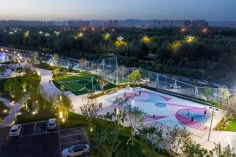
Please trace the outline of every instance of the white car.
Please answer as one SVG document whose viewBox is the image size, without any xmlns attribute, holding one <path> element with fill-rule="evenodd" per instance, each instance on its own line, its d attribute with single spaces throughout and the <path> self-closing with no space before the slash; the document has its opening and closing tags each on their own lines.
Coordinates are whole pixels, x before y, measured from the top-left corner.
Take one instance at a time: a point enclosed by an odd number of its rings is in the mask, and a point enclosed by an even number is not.
<svg viewBox="0 0 236 157">
<path fill-rule="evenodd" d="M 82 155 L 86 155 L 90 153 L 90 148 L 88 144 L 76 144 L 78 145 L 74 145 L 70 147 L 63 150 L 62 153 L 62 157 L 73 157 Z"/>
<path fill-rule="evenodd" d="M 52 118 L 48 120 L 47 127 L 48 130 L 53 130 L 57 128 L 57 125 L 56 118 Z"/>
<path fill-rule="evenodd" d="M 9 133 L 9 136 L 19 136 L 22 128 L 22 125 L 20 124 L 16 124 L 12 126 Z"/>
</svg>

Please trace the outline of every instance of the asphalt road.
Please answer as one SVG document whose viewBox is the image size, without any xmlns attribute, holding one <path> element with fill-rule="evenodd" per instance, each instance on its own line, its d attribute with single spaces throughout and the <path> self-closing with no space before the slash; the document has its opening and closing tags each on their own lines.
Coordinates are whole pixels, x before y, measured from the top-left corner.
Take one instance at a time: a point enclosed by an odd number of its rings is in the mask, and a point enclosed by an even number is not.
<svg viewBox="0 0 236 157">
<path fill-rule="evenodd" d="M 10 129 L 9 127 L 4 128 L 0 128 L 0 157 L 60 157 L 63 149 L 75 144 L 82 143 L 88 143 L 88 140 L 86 132 L 84 128 L 74 128 L 61 130 L 47 131 L 47 127 L 46 122 L 39 122 L 35 123 L 22 124 L 22 130 L 20 136 L 16 137 L 7 137 Z"/>
</svg>

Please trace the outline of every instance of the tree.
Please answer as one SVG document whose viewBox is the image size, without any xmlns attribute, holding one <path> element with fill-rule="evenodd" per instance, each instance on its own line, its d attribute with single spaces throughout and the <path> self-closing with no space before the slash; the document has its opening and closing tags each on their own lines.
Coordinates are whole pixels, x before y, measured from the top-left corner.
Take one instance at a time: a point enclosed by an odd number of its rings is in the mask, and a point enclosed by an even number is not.
<svg viewBox="0 0 236 157">
<path fill-rule="evenodd" d="M 178 127 L 178 126 L 173 127 L 175 128 L 168 128 L 166 134 L 166 141 L 170 149 L 171 153 L 173 152 L 173 153 L 180 154 L 181 152 L 181 148 L 185 143 L 186 141 L 190 140 L 190 135 L 188 131 L 187 132 L 186 128 L 183 129 Z M 174 154 L 170 154 L 172 155 Z"/>
<path fill-rule="evenodd" d="M 218 95 L 222 97 L 222 101 L 224 101 L 230 97 L 230 93 L 228 89 L 226 88 L 219 88 L 218 91 L 219 91 Z"/>
<path fill-rule="evenodd" d="M 5 83 L 4 84 L 4 91 L 9 93 L 9 95 L 13 98 L 15 98 L 17 94 L 21 93 L 20 92 L 20 89 L 17 88 L 18 86 L 19 81 L 18 83 L 17 79 L 14 78 L 12 79 L 7 79 Z"/>
<path fill-rule="evenodd" d="M 120 76 L 122 81 L 124 80 L 124 75 L 126 74 L 127 70 L 128 69 L 124 66 L 119 66 L 118 71 L 119 78 Z"/>
<path fill-rule="evenodd" d="M 71 103 L 71 101 L 69 97 L 68 97 L 63 93 L 56 95 L 53 100 L 52 105 L 53 103 L 52 107 L 52 111 L 56 111 L 57 115 L 58 113 L 59 118 L 63 119 L 61 120 L 63 121 L 67 119 L 70 111 L 72 111 L 73 107 Z"/>
<path fill-rule="evenodd" d="M 181 155 L 183 157 L 212 157 L 212 156 L 208 151 L 208 150 L 202 147 L 201 146 L 201 145 L 196 143 L 196 142 L 191 139 L 184 141 L 184 143 L 181 149 L 182 150 Z"/>
<path fill-rule="evenodd" d="M 226 119 L 233 118 L 235 118 L 236 116 L 236 97 L 234 96 L 231 97 L 224 102 L 224 106 L 223 106 L 226 111 L 227 111 L 227 115 Z"/>
<path fill-rule="evenodd" d="M 99 157 L 114 157 L 120 150 L 119 148 L 121 144 L 121 141 L 119 139 L 119 130 L 116 128 L 112 128 L 114 129 L 97 129 L 95 133 L 94 144 L 94 154 Z"/>
<path fill-rule="evenodd" d="M 39 56 L 38 57 L 38 52 L 33 52 L 32 57 L 32 61 L 34 64 L 37 63 L 37 60 Z"/>
<path fill-rule="evenodd" d="M 154 149 L 158 147 L 158 149 L 160 145 L 163 141 L 164 140 L 163 135 L 163 131 L 161 127 L 150 127 L 148 128 L 146 127 L 141 130 L 140 131 L 141 134 L 143 134 L 149 143 L 150 145 L 150 147 L 152 151 L 148 152 L 150 153 L 153 152 Z M 152 156 L 152 154 L 148 155 L 151 156 Z"/>
<path fill-rule="evenodd" d="M 96 118 L 98 116 L 98 112 L 101 107 L 100 107 L 99 103 L 98 103 L 96 98 L 87 98 L 87 102 L 80 107 L 82 114 L 86 116 L 87 117 L 92 120 Z M 91 94 L 90 96 L 92 96 Z"/>
<path fill-rule="evenodd" d="M 59 55 L 56 53 L 54 53 L 53 56 L 53 60 L 55 65 L 58 66 L 59 64 Z"/>
<path fill-rule="evenodd" d="M 114 99 L 113 104 L 115 104 L 118 106 L 114 109 L 114 113 L 113 111 L 112 116 L 114 116 L 116 121 L 119 123 L 117 124 L 122 124 L 124 122 L 126 115 L 126 111 L 123 109 L 121 108 L 123 107 L 126 102 L 127 104 L 128 98 L 126 97 L 115 97 L 115 101 Z"/>
<path fill-rule="evenodd" d="M 132 146 L 134 143 L 136 132 L 137 128 L 141 126 L 142 126 L 145 114 L 143 111 L 142 111 L 137 107 L 136 106 L 134 107 L 130 104 L 129 104 L 125 107 L 125 111 L 127 115 L 127 118 L 129 122 L 131 128 L 130 137 L 128 141 L 127 140 L 127 144 L 131 141 Z"/>
<path fill-rule="evenodd" d="M 128 75 L 128 78 L 130 82 L 136 83 L 138 81 L 139 82 L 141 78 L 141 74 L 139 70 L 136 70 L 134 71 Z"/>
<path fill-rule="evenodd" d="M 233 148 L 232 150 L 228 144 L 226 147 L 221 147 L 223 146 L 219 143 L 220 144 L 216 144 L 215 148 L 213 149 L 213 153 L 218 157 L 236 157 L 236 156 L 233 152 Z"/>
<path fill-rule="evenodd" d="M 103 93 L 104 91 L 104 87 L 109 83 L 103 79 L 97 77 L 97 81 L 100 86 L 102 90 Z"/>
<path fill-rule="evenodd" d="M 213 92 L 211 88 L 209 87 L 205 87 L 204 90 L 204 96 L 205 96 L 208 101 L 210 96 L 211 96 Z"/>
<path fill-rule="evenodd" d="M 84 70 L 86 70 L 86 67 L 88 63 L 87 60 L 82 58 L 82 59 L 79 60 L 80 69 L 81 68 Z"/>
<path fill-rule="evenodd" d="M 57 76 L 59 74 L 60 70 L 59 68 L 55 68 L 55 70 L 54 68 L 52 72 L 53 74 L 53 75 Z"/>
</svg>

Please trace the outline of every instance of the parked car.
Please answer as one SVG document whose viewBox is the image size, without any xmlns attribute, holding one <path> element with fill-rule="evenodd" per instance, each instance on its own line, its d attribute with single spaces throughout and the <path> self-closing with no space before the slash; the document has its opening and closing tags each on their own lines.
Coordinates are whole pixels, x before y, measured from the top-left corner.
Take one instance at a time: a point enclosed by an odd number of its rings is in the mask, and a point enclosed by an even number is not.
<svg viewBox="0 0 236 157">
<path fill-rule="evenodd" d="M 62 151 L 62 157 L 73 157 L 77 156 L 86 155 L 90 153 L 90 148 L 88 144 L 76 144 L 78 145 L 74 145 L 67 148 Z"/>
<path fill-rule="evenodd" d="M 22 128 L 22 125 L 20 124 L 16 124 L 12 126 L 9 133 L 9 136 L 19 136 Z"/>
<path fill-rule="evenodd" d="M 56 118 L 52 118 L 48 120 L 47 127 L 48 130 L 53 130 L 57 128 L 57 123 Z"/>
</svg>

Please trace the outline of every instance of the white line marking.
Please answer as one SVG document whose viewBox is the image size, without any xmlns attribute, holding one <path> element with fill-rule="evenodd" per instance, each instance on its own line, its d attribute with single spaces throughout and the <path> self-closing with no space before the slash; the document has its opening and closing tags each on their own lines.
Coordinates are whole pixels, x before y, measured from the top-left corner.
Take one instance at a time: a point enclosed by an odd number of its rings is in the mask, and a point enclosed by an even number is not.
<svg viewBox="0 0 236 157">
<path fill-rule="evenodd" d="M 59 151 L 60 157 L 62 155 L 61 152 L 61 142 L 60 131 L 58 129 L 58 135 L 59 147 Z"/>
<path fill-rule="evenodd" d="M 33 134 L 31 135 L 34 135 L 36 130 L 36 122 L 35 122 Z"/>
<path fill-rule="evenodd" d="M 70 137 L 71 136 L 82 135 L 82 137 L 84 133 L 80 133 L 82 134 L 73 134 L 65 135 L 61 135 L 61 138 Z"/>
<path fill-rule="evenodd" d="M 22 125 L 22 128 L 19 136 L 22 137 L 23 135 L 24 125 Z"/>
<path fill-rule="evenodd" d="M 73 140 L 75 141 L 63 142 L 62 142 L 61 146 L 64 145 L 72 143 L 75 143 L 80 142 L 78 143 L 82 142 L 86 142 L 87 144 L 87 141 L 85 140 Z"/>
</svg>

